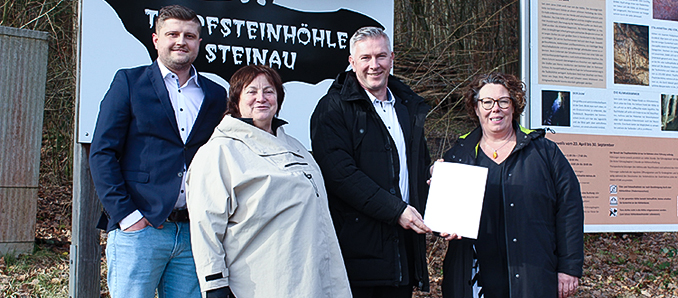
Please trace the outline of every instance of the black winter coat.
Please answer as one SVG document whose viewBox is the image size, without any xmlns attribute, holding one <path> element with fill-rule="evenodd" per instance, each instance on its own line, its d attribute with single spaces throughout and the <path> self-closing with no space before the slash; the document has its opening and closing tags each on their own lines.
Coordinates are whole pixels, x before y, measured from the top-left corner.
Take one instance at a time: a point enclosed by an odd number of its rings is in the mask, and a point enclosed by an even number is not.
<svg viewBox="0 0 678 298">
<path fill-rule="evenodd" d="M 504 190 L 504 210 L 510 297 L 557 297 L 558 283 L 556 274 L 560 272 L 581 278 L 584 255 L 583 250 L 583 205 L 579 182 L 570 164 L 555 143 L 545 138 L 543 130 L 531 130 L 523 128 L 515 122 L 513 126 L 516 133 L 516 146 L 511 154 L 505 161 L 503 176 Z M 473 241 L 468 239 L 450 241 L 444 263 L 443 297 L 470 298 L 472 290 L 470 285 Z M 475 165 L 479 141 L 483 132 L 479 127 L 470 133 L 459 138 L 455 145 L 444 156 L 445 161 Z"/>
<path fill-rule="evenodd" d="M 311 136 L 313 153 L 322 171 L 328 193 L 330 210 L 341 247 L 351 286 L 371 286 L 400 285 L 403 274 L 400 259 L 403 252 L 399 233 L 410 233 L 414 239 L 413 252 L 414 276 L 410 276 L 410 282 L 426 292 L 429 287 L 426 260 L 426 236 L 417 234 L 409 230 L 405 231 L 398 225 L 398 219 L 408 205 L 401 198 L 399 186 L 399 159 L 395 144 L 368 97 L 366 92 L 359 84 L 354 73 L 350 71 L 339 75 L 327 93 L 319 102 L 311 118 Z M 410 204 L 423 216 L 428 192 L 427 180 L 430 159 L 424 136 L 424 119 L 429 108 L 420 96 L 391 75 L 387 85 L 396 98 L 396 111 L 405 139 L 410 182 Z"/>
</svg>

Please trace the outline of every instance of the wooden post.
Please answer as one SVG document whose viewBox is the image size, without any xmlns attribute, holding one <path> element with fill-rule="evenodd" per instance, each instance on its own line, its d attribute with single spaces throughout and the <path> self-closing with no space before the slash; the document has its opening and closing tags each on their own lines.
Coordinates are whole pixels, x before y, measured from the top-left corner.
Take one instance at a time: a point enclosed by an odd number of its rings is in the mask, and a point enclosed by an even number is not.
<svg viewBox="0 0 678 298">
<path fill-rule="evenodd" d="M 73 192 L 72 215 L 72 229 L 70 255 L 69 298 L 85 298 L 100 297 L 101 254 L 100 239 L 100 231 L 96 227 L 102 209 L 94 188 L 88 160 L 90 144 L 78 143 L 78 137 L 80 96 L 79 92 L 80 88 L 81 65 L 78 58 L 76 69 L 76 93 L 73 152 Z M 78 24 L 82 24 L 82 1 L 79 1 L 78 10 Z M 78 44 L 75 48 L 80 51 L 80 43 L 82 31 L 78 30 Z"/>
<path fill-rule="evenodd" d="M 100 231 L 95 227 L 101 213 L 101 206 L 95 191 L 88 162 L 89 144 L 82 144 L 75 141 L 73 154 L 74 164 L 72 219 L 72 235 L 70 251 L 70 273 L 69 296 L 76 298 L 100 297 L 100 263 L 101 262 Z"/>
</svg>

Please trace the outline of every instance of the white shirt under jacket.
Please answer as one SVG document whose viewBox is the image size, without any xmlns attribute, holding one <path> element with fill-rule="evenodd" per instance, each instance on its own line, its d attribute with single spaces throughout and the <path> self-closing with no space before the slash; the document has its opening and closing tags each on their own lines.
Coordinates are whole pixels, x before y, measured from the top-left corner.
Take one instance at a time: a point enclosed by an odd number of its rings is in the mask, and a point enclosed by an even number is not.
<svg viewBox="0 0 678 298">
<path fill-rule="evenodd" d="M 227 115 L 217 127 L 210 139 L 196 154 L 188 171 L 187 184 L 187 205 L 189 209 L 192 249 L 202 292 L 228 286 L 237 298 L 269 297 L 351 297 L 347 275 L 328 207 L 328 199 L 319 167 L 302 144 L 279 128 L 276 136 Z"/>
</svg>

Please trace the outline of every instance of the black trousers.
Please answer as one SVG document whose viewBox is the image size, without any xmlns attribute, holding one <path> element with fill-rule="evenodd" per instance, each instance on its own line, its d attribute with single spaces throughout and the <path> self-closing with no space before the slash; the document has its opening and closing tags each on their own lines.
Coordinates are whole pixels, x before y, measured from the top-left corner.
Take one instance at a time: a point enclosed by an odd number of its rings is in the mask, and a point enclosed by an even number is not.
<svg viewBox="0 0 678 298">
<path fill-rule="evenodd" d="M 410 230 L 406 230 L 399 228 L 399 247 L 401 258 L 401 264 L 403 279 L 399 286 L 365 286 L 361 287 L 357 286 L 351 286 L 352 294 L 354 298 L 411 298 L 414 290 L 414 259 L 415 257 L 413 252 L 414 238 L 414 232 Z"/>
</svg>

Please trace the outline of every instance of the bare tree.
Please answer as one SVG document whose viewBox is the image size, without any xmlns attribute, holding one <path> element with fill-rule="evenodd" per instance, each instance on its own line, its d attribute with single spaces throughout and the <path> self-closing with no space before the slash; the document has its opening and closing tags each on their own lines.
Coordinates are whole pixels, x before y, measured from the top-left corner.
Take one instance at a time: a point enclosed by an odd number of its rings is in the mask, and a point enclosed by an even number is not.
<svg viewBox="0 0 678 298">
<path fill-rule="evenodd" d="M 395 4 L 395 33 L 394 42 L 397 55 L 395 65 L 395 73 L 416 91 L 427 99 L 433 108 L 427 120 L 428 134 L 432 144 L 434 157 L 438 156 L 458 134 L 465 132 L 471 127 L 460 103 L 462 88 L 474 74 L 496 70 L 519 75 L 520 64 L 518 60 L 520 47 L 519 24 L 519 0 L 493 0 L 479 1 L 457 0 L 397 0 Z"/>
</svg>

